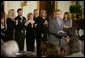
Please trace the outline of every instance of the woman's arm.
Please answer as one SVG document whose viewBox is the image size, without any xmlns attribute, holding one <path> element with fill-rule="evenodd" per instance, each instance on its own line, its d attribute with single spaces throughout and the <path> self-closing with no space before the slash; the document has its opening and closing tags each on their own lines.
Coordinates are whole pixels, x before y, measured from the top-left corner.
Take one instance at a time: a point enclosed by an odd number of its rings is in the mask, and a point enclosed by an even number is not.
<svg viewBox="0 0 85 58">
<path fill-rule="evenodd" d="M 69 26 L 65 25 L 64 24 L 64 28 L 67 28 L 72 27 L 72 20 L 71 20 L 67 23 L 69 23 Z"/>
</svg>

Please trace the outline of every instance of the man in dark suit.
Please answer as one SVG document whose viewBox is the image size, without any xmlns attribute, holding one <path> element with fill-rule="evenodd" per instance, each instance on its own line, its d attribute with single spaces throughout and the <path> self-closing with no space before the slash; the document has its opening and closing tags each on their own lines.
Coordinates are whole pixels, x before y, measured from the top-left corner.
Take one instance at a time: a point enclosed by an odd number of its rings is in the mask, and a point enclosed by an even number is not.
<svg viewBox="0 0 85 58">
<path fill-rule="evenodd" d="M 20 7 L 17 11 L 18 15 L 15 19 L 16 23 L 15 38 L 15 39 L 17 42 L 19 46 L 21 52 L 22 50 L 23 52 L 24 46 L 24 40 L 25 36 L 24 38 L 25 32 L 24 24 L 26 19 L 23 15 L 23 11 Z"/>
<path fill-rule="evenodd" d="M 39 56 L 40 58 L 41 54 L 41 47 L 40 49 L 41 41 L 41 31 L 42 31 L 41 27 L 42 23 L 41 25 L 41 20 L 39 16 L 39 12 L 36 8 L 34 11 L 34 15 L 35 27 L 35 36 L 37 44 L 37 56 Z"/>
</svg>

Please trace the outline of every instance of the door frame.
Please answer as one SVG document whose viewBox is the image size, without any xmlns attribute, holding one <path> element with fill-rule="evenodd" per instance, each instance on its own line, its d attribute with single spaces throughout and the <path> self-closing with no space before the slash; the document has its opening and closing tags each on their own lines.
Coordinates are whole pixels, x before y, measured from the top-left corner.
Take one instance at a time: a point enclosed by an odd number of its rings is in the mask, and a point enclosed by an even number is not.
<svg viewBox="0 0 85 58">
<path fill-rule="evenodd" d="M 40 7 L 39 9 L 40 5 L 40 1 L 37 1 L 37 8 L 40 12 Z M 58 4 L 57 6 L 58 2 L 59 1 L 55 1 L 55 9 L 56 11 Z"/>
</svg>

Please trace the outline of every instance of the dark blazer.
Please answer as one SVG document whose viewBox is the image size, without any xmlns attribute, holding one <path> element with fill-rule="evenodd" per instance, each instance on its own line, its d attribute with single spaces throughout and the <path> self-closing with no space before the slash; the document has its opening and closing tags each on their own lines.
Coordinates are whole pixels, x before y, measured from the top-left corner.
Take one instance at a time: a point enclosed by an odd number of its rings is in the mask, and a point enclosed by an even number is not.
<svg viewBox="0 0 85 58">
<path fill-rule="evenodd" d="M 39 16 L 35 18 L 34 16 L 35 25 L 36 23 L 37 25 L 35 28 L 35 33 L 36 31 L 38 35 L 40 35 L 42 30 L 41 31 L 42 22 Z"/>
<path fill-rule="evenodd" d="M 6 21 L 7 25 L 7 30 L 6 34 L 7 38 L 12 39 L 13 39 L 14 32 L 15 26 L 15 20 L 14 22 L 11 18 L 7 18 L 7 23 Z"/>
<path fill-rule="evenodd" d="M 48 24 L 45 24 L 44 26 L 45 21 L 49 22 L 48 21 L 48 18 L 43 19 L 41 16 L 41 20 L 42 26 L 41 27 L 43 36 L 42 39 L 42 40 L 46 41 L 44 40 L 47 40 L 48 28 Z"/>
<path fill-rule="evenodd" d="M 25 17 L 23 17 L 23 20 L 21 19 L 20 16 L 18 16 L 15 19 L 15 21 L 18 20 L 18 24 L 15 26 L 15 37 L 17 39 L 19 38 L 22 39 L 22 36 L 24 36 L 25 35 L 25 27 L 24 24 L 25 24 L 25 20 L 27 19 Z M 22 21 L 21 20 L 22 20 Z M 24 35 L 23 35 L 24 34 Z"/>
<path fill-rule="evenodd" d="M 20 16 L 18 16 L 15 18 L 15 22 L 17 19 L 18 23 L 15 27 L 15 39 L 17 42 L 21 51 L 22 50 L 24 49 L 24 45 L 25 33 L 25 26 L 24 26 L 26 18 L 24 17 L 20 18 Z"/>
<path fill-rule="evenodd" d="M 22 22 L 19 21 L 21 20 L 20 16 L 18 16 L 14 19 L 17 20 L 18 20 L 18 25 L 16 25 L 16 30 L 20 31 L 25 28 L 24 27 L 24 26 L 26 18 L 24 16 Z"/>
<path fill-rule="evenodd" d="M 42 29 L 41 29 L 42 23 L 41 23 L 41 20 L 39 16 L 37 17 L 36 18 L 34 17 L 35 25 L 37 26 L 35 27 L 35 38 L 36 38 L 36 42 L 37 42 L 37 56 L 41 56 L 42 54 L 41 54 L 41 47 L 40 47 L 41 46 L 41 33 L 42 33 Z M 36 24 L 37 24 L 37 25 Z"/>
</svg>

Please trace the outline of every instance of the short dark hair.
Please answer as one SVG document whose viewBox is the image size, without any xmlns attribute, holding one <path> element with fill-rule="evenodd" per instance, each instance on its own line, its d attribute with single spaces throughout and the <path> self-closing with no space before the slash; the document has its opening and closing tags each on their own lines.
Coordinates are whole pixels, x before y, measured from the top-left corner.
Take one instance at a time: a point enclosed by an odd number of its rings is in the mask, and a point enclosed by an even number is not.
<svg viewBox="0 0 85 58">
<path fill-rule="evenodd" d="M 61 13 L 63 12 L 59 9 L 58 9 L 53 12 L 61 12 Z"/>
<path fill-rule="evenodd" d="M 38 9 L 34 9 L 34 11 L 38 11 Z"/>
<path fill-rule="evenodd" d="M 17 13 L 22 10 L 24 10 L 22 8 L 18 8 Z"/>
</svg>

